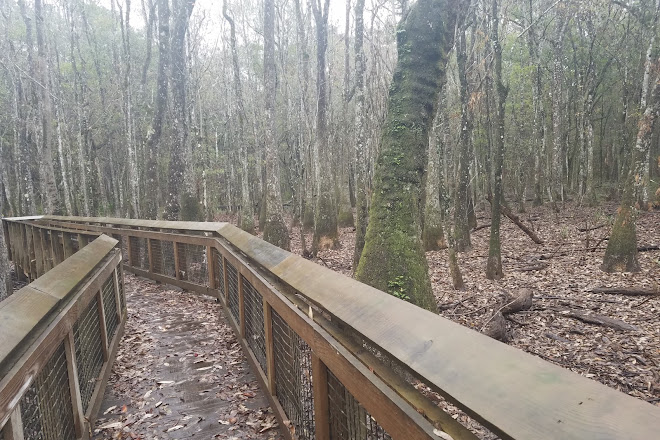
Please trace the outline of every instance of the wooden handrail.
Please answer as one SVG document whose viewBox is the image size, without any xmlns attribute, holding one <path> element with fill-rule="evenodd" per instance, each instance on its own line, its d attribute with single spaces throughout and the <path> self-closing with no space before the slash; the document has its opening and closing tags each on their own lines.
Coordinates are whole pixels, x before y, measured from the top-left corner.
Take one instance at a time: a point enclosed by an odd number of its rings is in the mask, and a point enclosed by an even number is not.
<svg viewBox="0 0 660 440">
<path fill-rule="evenodd" d="M 224 277 L 217 286 L 206 285 L 198 292 L 211 294 L 226 301 L 227 288 L 225 265 L 229 262 L 254 285 L 265 301 L 265 315 L 272 306 L 280 315 L 286 314 L 287 323 L 313 348 L 317 347 L 322 361 L 336 375 L 341 362 L 333 357 L 351 358 L 349 364 L 360 358 L 371 374 L 345 373 L 346 385 L 373 415 L 378 405 L 355 385 L 355 381 L 368 381 L 379 389 L 383 384 L 392 388 L 382 396 L 401 409 L 407 394 L 367 364 L 373 357 L 352 357 L 362 344 L 343 343 L 345 353 L 330 353 L 315 341 L 322 340 L 334 347 L 337 341 L 320 323 L 299 311 L 304 305 L 294 305 L 293 295 L 299 295 L 314 307 L 308 306 L 311 317 L 317 307 L 331 317 L 332 322 L 360 337 L 370 346 L 406 369 L 501 437 L 515 439 L 654 439 L 660 431 L 660 408 L 634 398 L 497 341 L 269 244 L 227 223 L 197 223 L 95 218 L 45 216 L 34 221 L 59 227 L 83 228 L 126 236 L 147 237 L 186 244 L 185 235 L 196 235 L 195 244 L 216 248 L 222 259 L 220 266 Z M 143 275 L 196 289 L 194 283 L 152 273 L 145 269 L 127 268 Z M 441 427 L 457 438 L 467 438 L 467 434 L 450 426 Z M 266 390 L 273 381 L 266 370 L 263 378 Z M 238 332 L 243 322 L 237 322 L 228 314 Z M 409 413 L 405 420 L 422 423 Z M 172 237 L 177 231 L 185 231 L 184 236 Z M 389 421 L 375 418 L 385 426 Z M 426 426 L 419 432 L 429 432 Z"/>
<path fill-rule="evenodd" d="M 0 303 L 0 422 L 0 431 L 5 434 L 4 438 L 14 438 L 13 433 L 24 437 L 20 427 L 23 423 L 20 407 L 29 388 L 34 387 L 36 394 L 43 393 L 46 399 L 68 392 L 72 406 L 47 408 L 53 415 L 39 422 L 45 424 L 58 422 L 58 426 L 42 426 L 54 433 L 70 419 L 76 438 L 89 438 L 89 428 L 85 426 L 86 421 L 93 421 L 98 410 L 126 320 L 126 310 L 121 287 L 118 283 L 117 270 L 121 262 L 121 252 L 116 248 L 117 240 L 101 234 L 89 244 L 64 258 L 66 242 L 51 243 L 49 253 L 63 257 L 61 261 L 44 274 Z M 81 399 L 76 357 L 76 343 L 74 336 L 74 327 L 84 313 L 94 314 L 102 335 L 108 335 L 105 318 L 107 314 L 104 303 L 114 304 L 113 309 L 117 313 L 112 340 L 86 341 L 107 348 L 107 355 L 98 376 L 93 378 L 92 394 L 84 413 Z M 66 369 L 67 383 L 59 385 L 51 380 L 39 381 L 40 377 L 49 375 L 48 366 L 51 361 Z M 9 241 L 15 257 L 19 254 L 18 243 Z M 25 404 L 42 405 L 42 401 L 31 400 Z M 50 389 L 58 386 L 64 386 L 65 390 Z M 66 359 L 63 365 L 61 355 L 62 349 Z M 111 285 L 111 290 L 104 290 L 103 285 Z M 97 305 L 91 309 L 90 303 L 95 300 Z M 26 219 L 19 219 L 13 223 L 18 224 Z M 5 225 L 13 220 L 3 219 Z"/>
</svg>

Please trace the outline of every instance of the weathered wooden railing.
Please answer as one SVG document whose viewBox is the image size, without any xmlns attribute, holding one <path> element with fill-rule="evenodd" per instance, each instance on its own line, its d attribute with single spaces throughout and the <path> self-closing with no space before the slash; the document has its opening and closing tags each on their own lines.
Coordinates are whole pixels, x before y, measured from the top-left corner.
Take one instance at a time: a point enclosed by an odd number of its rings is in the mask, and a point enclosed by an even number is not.
<svg viewBox="0 0 660 440">
<path fill-rule="evenodd" d="M 656 439 L 660 430 L 660 409 L 515 349 L 278 248 L 225 223 L 201 223 L 48 216 L 29 221 L 34 224 L 67 231 L 89 231 L 114 235 L 121 243 L 126 270 L 220 299 L 249 359 L 268 396 L 288 438 L 306 439 L 438 439 L 437 427 L 457 439 L 475 439 L 474 435 L 424 396 L 413 384 L 422 384 L 440 394 L 502 438 L 513 439 Z"/>
<path fill-rule="evenodd" d="M 23 219 L 3 220 L 4 233 L 10 242 L 11 255 L 19 271 L 34 281 L 0 303 L 0 440 L 40 439 L 61 440 L 89 438 L 90 428 L 100 405 L 126 319 L 120 251 L 116 240 L 98 233 L 77 233 L 30 223 Z"/>
</svg>

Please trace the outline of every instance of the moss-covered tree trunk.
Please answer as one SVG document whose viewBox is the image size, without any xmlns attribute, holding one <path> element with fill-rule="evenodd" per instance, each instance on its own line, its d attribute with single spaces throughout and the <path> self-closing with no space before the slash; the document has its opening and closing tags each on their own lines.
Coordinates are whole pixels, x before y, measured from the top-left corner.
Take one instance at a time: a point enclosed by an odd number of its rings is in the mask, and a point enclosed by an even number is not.
<svg viewBox="0 0 660 440">
<path fill-rule="evenodd" d="M 445 238 L 443 228 L 443 211 L 440 203 L 441 197 L 440 157 L 437 128 L 439 124 L 439 116 L 441 112 L 437 110 L 435 120 L 429 137 L 428 148 L 428 162 L 426 174 L 425 202 L 424 211 L 422 239 L 425 251 L 438 250 L 446 247 Z M 439 105 L 442 106 L 446 104 L 445 97 L 441 96 Z M 442 95 L 446 92 L 443 90 Z"/>
<path fill-rule="evenodd" d="M 421 307 L 435 311 L 436 306 L 428 275 L 428 268 L 421 240 L 420 204 L 423 172 L 427 159 L 429 129 L 435 115 L 438 95 L 445 80 L 447 54 L 452 47 L 458 0 L 419 0 L 412 7 L 397 31 L 398 61 L 388 98 L 388 115 L 383 128 L 383 136 L 374 174 L 372 199 L 364 249 L 356 273 L 357 279 L 396 296 L 402 297 Z"/>
<path fill-rule="evenodd" d="M 636 142 L 633 148 L 629 173 L 626 179 L 622 201 L 617 213 L 615 221 L 604 257 L 602 269 L 607 272 L 635 272 L 640 270 L 637 255 L 636 220 L 639 201 L 642 196 L 645 184 L 644 177 L 644 169 L 653 135 L 654 128 L 660 108 L 660 81 L 656 80 L 649 99 L 646 106 L 638 124 L 638 130 Z M 648 82 L 643 85 L 642 95 L 645 96 L 647 92 Z M 660 58 L 656 62 L 656 66 L 660 65 Z"/>
</svg>

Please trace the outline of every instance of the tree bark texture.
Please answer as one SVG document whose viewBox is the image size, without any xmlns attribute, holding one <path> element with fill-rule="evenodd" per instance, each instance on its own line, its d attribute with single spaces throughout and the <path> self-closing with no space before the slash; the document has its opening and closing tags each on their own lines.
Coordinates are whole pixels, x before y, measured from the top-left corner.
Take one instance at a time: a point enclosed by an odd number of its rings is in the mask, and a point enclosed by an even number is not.
<svg viewBox="0 0 660 440">
<path fill-rule="evenodd" d="M 412 6 L 397 32 L 398 61 L 389 94 L 387 115 L 374 175 L 373 194 L 364 249 L 356 274 L 358 280 L 390 293 L 401 292 L 413 303 L 428 310 L 436 311 L 436 304 L 431 288 L 427 264 L 421 240 L 420 210 L 422 179 L 427 157 L 429 129 L 435 115 L 438 94 L 445 80 L 447 55 L 452 46 L 458 6 L 455 2 L 443 0 L 420 0 Z"/>
</svg>

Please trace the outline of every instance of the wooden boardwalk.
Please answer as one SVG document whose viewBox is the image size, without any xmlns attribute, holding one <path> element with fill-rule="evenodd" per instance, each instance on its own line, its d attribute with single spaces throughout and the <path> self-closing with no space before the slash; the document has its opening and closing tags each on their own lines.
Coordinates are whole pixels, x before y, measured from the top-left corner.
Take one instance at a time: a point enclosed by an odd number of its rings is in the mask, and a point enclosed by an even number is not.
<svg viewBox="0 0 660 440">
<path fill-rule="evenodd" d="M 127 274 L 126 289 L 129 318 L 93 433 L 94 438 L 131 438 L 154 439 L 198 438 L 249 439 L 281 439 L 273 413 L 246 362 L 239 344 L 224 318 L 221 304 L 209 299 Z"/>
</svg>

